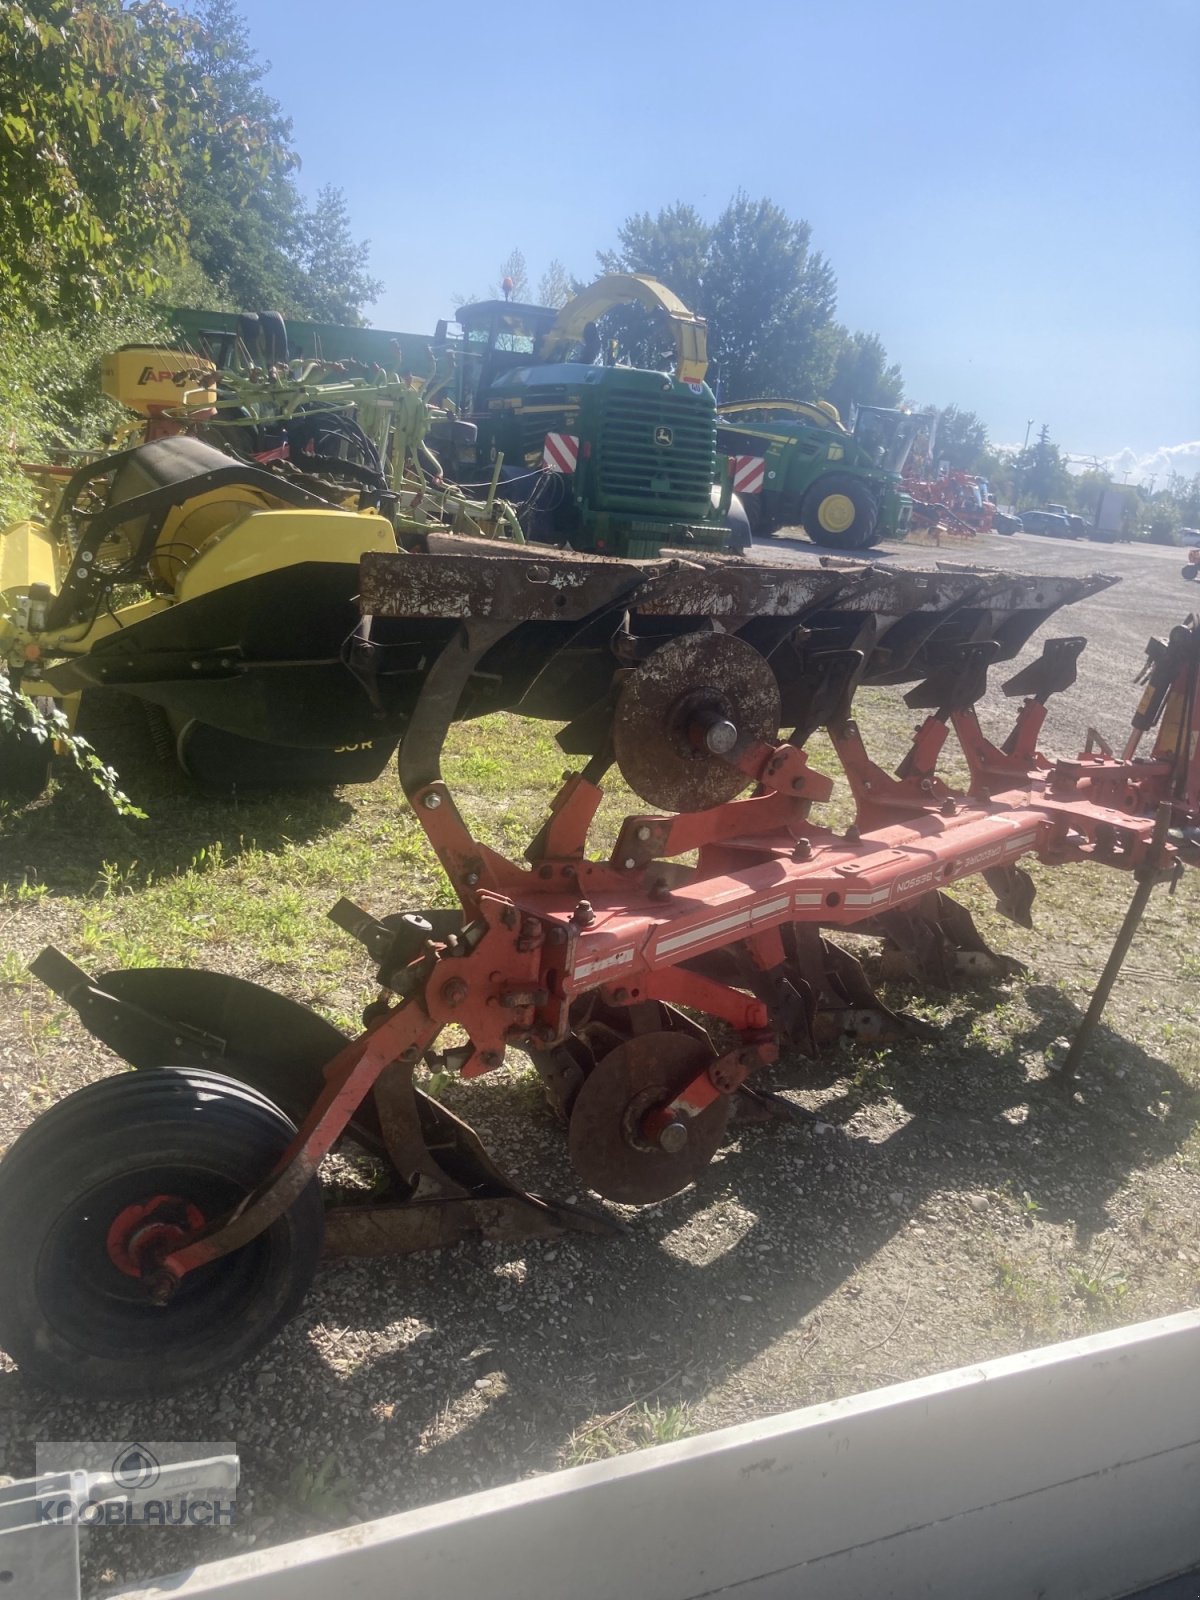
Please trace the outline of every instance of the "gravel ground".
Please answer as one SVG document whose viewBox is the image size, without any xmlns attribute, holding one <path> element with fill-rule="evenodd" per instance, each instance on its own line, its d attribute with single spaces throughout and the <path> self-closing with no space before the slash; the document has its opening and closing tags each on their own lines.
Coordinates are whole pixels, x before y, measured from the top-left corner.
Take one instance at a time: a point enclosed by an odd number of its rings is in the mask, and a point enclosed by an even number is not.
<svg viewBox="0 0 1200 1600">
<path fill-rule="evenodd" d="M 146 1404 L 70 1402 L 30 1385 L 0 1356 L 0 1468 L 27 1474 L 39 1438 L 235 1439 L 244 1464 L 236 1530 L 89 1534 L 88 1581 L 94 1589 L 623 1450 L 1189 1306 L 1200 1288 L 1200 1056 L 1194 939 L 1200 882 L 1190 874 L 1174 897 L 1156 896 L 1073 1106 L 1066 1106 L 1049 1067 L 1077 1021 L 1128 897 L 1127 883 L 1091 868 L 1039 872 L 1033 933 L 997 921 L 975 883 L 964 894 L 992 942 L 1028 963 L 1028 973 L 984 995 L 893 994 L 940 1028 L 939 1042 L 779 1063 L 772 1082 L 820 1115 L 818 1128 L 742 1126 L 698 1186 L 659 1205 L 621 1212 L 625 1235 L 511 1245 L 464 1244 L 442 1254 L 326 1266 L 299 1316 L 263 1356 L 221 1385 Z M 933 551 L 906 546 L 894 558 L 918 566 L 935 558 L 1049 571 L 1114 571 L 1123 583 L 1063 614 L 1050 631 L 1088 634 L 1078 685 L 1053 702 L 1044 745 L 1069 754 L 1090 722 L 1119 743 L 1127 724 L 1146 637 L 1180 619 L 1192 598 L 1175 552 L 1000 538 Z M 38 893 L 50 865 L 0 823 L 6 985 L 0 988 L 0 1147 L 55 1098 L 117 1064 L 72 1018 L 16 981 L 19 965 L 49 940 L 80 954 L 80 899 L 60 889 Z M 528 1187 L 579 1199 L 561 1136 L 527 1071 L 516 1067 L 444 1094 Z M 337 943 L 334 963 L 267 980 L 302 999 L 353 1012 L 366 971 Z M 347 790 L 321 810 L 323 836 L 337 840 L 367 816 L 371 792 Z M 897 724 L 898 692 L 860 706 L 862 725 L 886 753 Z M 247 933 L 209 964 L 254 975 L 270 958 Z M 809 548 L 780 538 L 762 550 L 768 560 Z M 997 727 L 1012 709 L 993 695 L 986 718 Z M 281 819 L 275 851 L 295 832 Z"/>
</svg>

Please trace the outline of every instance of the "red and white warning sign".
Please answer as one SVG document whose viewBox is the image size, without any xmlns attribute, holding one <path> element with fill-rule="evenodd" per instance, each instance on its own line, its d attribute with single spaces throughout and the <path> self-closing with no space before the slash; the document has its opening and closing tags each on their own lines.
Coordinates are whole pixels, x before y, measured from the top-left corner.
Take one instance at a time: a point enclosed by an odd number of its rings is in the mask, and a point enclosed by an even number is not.
<svg viewBox="0 0 1200 1600">
<path fill-rule="evenodd" d="M 765 458 L 753 455 L 739 455 L 731 457 L 733 473 L 733 491 L 741 495 L 759 493 L 763 491 L 765 474 Z"/>
<path fill-rule="evenodd" d="M 580 444 L 579 436 L 550 432 L 545 436 L 543 458 L 545 468 L 552 472 L 571 474 L 576 470 Z"/>
</svg>

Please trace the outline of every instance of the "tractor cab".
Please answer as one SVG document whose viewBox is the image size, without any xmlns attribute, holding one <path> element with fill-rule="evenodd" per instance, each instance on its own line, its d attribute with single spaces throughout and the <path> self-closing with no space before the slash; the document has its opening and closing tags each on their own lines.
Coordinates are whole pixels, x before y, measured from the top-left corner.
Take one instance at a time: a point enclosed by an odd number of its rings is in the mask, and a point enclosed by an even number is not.
<svg viewBox="0 0 1200 1600">
<path fill-rule="evenodd" d="M 455 314 L 460 332 L 452 397 L 461 416 L 467 416 L 486 407 L 486 392 L 506 372 L 532 365 L 539 345 L 554 324 L 558 314 L 553 308 L 494 299 L 463 306 Z M 445 337 L 443 324 L 439 329 L 439 337 Z"/>
<path fill-rule="evenodd" d="M 888 473 L 902 474 L 917 441 L 934 420 L 934 414 L 909 412 L 894 408 L 862 406 L 855 409 L 851 430 L 856 441 L 869 457 L 873 465 Z"/>
</svg>

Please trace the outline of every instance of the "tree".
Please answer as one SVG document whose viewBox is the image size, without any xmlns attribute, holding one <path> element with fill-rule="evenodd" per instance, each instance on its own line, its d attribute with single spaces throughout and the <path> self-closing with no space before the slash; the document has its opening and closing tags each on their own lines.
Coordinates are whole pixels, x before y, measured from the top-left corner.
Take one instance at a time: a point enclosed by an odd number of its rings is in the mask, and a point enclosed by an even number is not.
<svg viewBox="0 0 1200 1600">
<path fill-rule="evenodd" d="M 844 421 L 848 419 L 852 405 L 893 407 L 899 405 L 904 395 L 902 372 L 898 364 L 888 364 L 886 351 L 878 335 L 851 331 L 840 326 L 836 331 L 840 341 L 836 355 L 833 376 L 822 397 L 837 407 Z"/>
<path fill-rule="evenodd" d="M 704 310 L 716 335 L 712 341 L 725 399 L 734 400 L 762 396 L 812 395 L 822 393 L 831 379 L 836 351 L 835 324 L 836 284 L 832 270 L 822 255 L 810 251 L 811 228 L 807 222 L 790 218 L 768 199 L 753 201 L 739 192 L 714 226 L 705 285 Z"/>
<path fill-rule="evenodd" d="M 629 217 L 618 232 L 619 249 L 599 254 L 602 270 L 647 273 L 663 282 L 691 309 L 708 319 L 711 372 L 726 399 L 822 393 L 832 377 L 838 340 L 833 314 L 837 292 L 832 271 L 822 256 L 811 251 L 809 223 L 792 218 L 768 199 L 753 200 L 740 191 L 711 226 L 690 206 L 679 202 L 654 216 L 645 212 Z M 618 336 L 626 358 L 639 365 L 658 366 L 670 358 L 654 317 L 631 307 L 606 319 L 605 334 Z"/>
<path fill-rule="evenodd" d="M 982 474 L 985 467 L 989 444 L 987 427 L 975 413 L 952 404 L 940 409 L 933 451 L 933 463 L 935 467 L 944 461 L 954 470 Z M 921 409 L 935 410 L 934 406 Z"/>
<path fill-rule="evenodd" d="M 184 157 L 185 205 L 190 221 L 189 251 L 199 268 L 241 310 L 277 310 L 293 314 L 301 309 L 301 222 L 305 210 L 293 178 L 299 160 L 292 146 L 291 123 L 262 83 L 268 65 L 260 61 L 250 42 L 247 25 L 231 0 L 203 0 L 198 12 L 199 29 L 191 64 L 191 76 L 198 109 L 199 136 L 190 141 Z"/>
<path fill-rule="evenodd" d="M 677 202 L 654 215 L 644 212 L 629 217 L 618 230 L 619 249 L 597 253 L 601 270 L 606 273 L 625 272 L 645 273 L 668 285 L 692 311 L 700 312 L 704 295 L 704 285 L 713 230 L 690 205 Z"/>
<path fill-rule="evenodd" d="M 537 303 L 545 307 L 560 308 L 571 299 L 575 291 L 571 277 L 557 258 L 552 258 L 539 282 L 537 293 Z"/>
<path fill-rule="evenodd" d="M 315 320 L 354 326 L 366 324 L 361 307 L 377 299 L 384 285 L 367 274 L 368 242 L 356 242 L 352 236 L 344 192 L 332 186 L 325 186 L 319 192 L 316 203 L 305 223 L 301 259 L 304 274 L 303 293 L 306 309 Z"/>
<path fill-rule="evenodd" d="M 280 311 L 287 315 L 359 325 L 364 322 L 363 308 L 378 296 L 382 285 L 367 273 L 368 245 L 353 240 L 344 195 L 332 186 L 322 189 L 310 210 L 295 183 L 300 162 L 292 142 L 292 124 L 263 83 L 268 67 L 252 47 L 246 23 L 232 0 L 202 0 L 189 68 L 196 109 L 197 131 L 184 153 L 184 208 L 190 220 L 188 255 L 221 296 L 239 309 Z"/>
<path fill-rule="evenodd" d="M 1071 480 L 1058 448 L 1050 439 L 1048 425 L 1043 423 L 1034 444 L 1018 453 L 1016 464 L 1018 506 L 1035 507 L 1053 503 L 1065 503 L 1070 490 Z"/>
<path fill-rule="evenodd" d="M 515 246 L 499 267 L 499 282 L 492 288 L 491 297 L 496 299 L 505 298 L 504 283 L 506 279 L 511 280 L 511 288 L 508 292 L 508 297 L 515 301 L 527 301 L 529 290 L 529 279 L 526 261 L 523 252 Z"/>
<path fill-rule="evenodd" d="M 11 0 L 0 7 L 0 314 L 61 318 L 98 305 L 103 299 L 148 288 L 156 265 L 176 258 L 185 231 L 180 151 L 193 133 L 195 108 L 185 64 L 196 37 L 196 24 L 154 0 L 80 0 Z"/>
</svg>

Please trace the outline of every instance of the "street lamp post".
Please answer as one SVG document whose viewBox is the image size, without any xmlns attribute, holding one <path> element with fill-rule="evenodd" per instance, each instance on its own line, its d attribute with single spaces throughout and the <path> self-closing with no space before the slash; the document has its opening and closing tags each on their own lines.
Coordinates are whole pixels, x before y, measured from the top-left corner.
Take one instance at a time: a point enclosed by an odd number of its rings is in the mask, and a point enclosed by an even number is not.
<svg viewBox="0 0 1200 1600">
<path fill-rule="evenodd" d="M 1027 455 L 1029 435 L 1034 419 L 1027 419 L 1026 432 L 1022 450 L 1021 462 L 1022 460 L 1020 485 L 1021 491 L 1019 498 L 1023 498 L 1024 487 L 1028 470 L 1028 459 Z M 1018 502 L 1017 511 L 1020 507 Z"/>
</svg>

